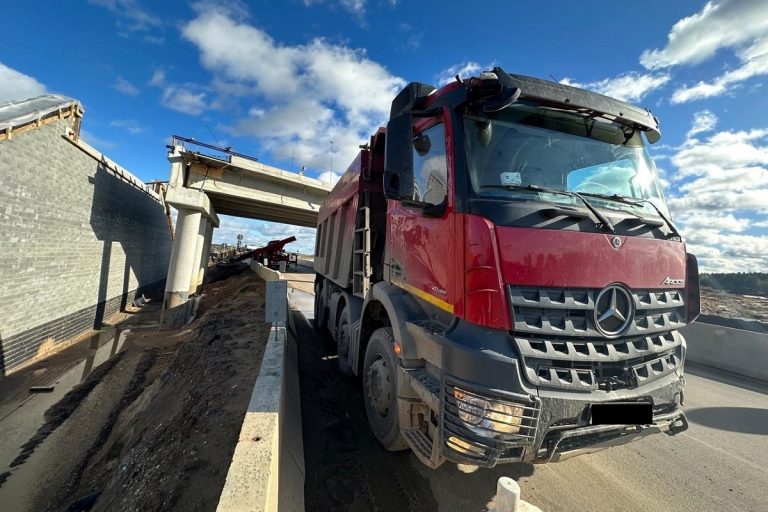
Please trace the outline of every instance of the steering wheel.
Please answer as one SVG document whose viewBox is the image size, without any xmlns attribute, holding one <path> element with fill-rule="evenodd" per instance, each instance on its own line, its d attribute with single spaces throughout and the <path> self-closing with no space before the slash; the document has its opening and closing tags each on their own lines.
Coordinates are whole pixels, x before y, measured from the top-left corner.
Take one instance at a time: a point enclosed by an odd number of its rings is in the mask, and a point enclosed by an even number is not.
<svg viewBox="0 0 768 512">
<path fill-rule="evenodd" d="M 596 182 L 588 181 L 583 182 L 573 189 L 573 191 L 578 192 L 582 191 L 584 186 L 590 185 L 594 185 L 603 189 L 607 191 L 611 195 L 616 195 L 615 191 L 603 184 Z"/>
</svg>

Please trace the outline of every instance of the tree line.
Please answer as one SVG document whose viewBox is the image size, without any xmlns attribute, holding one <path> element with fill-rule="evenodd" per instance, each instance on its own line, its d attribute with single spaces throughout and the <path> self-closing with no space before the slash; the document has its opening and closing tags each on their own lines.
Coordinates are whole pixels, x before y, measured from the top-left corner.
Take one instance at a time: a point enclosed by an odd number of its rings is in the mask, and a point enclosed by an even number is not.
<svg viewBox="0 0 768 512">
<path fill-rule="evenodd" d="M 761 295 L 768 296 L 768 273 L 753 272 L 749 273 L 704 273 L 700 275 L 700 283 L 702 287 L 707 287 L 718 290 L 722 290 L 734 293 Z"/>
</svg>

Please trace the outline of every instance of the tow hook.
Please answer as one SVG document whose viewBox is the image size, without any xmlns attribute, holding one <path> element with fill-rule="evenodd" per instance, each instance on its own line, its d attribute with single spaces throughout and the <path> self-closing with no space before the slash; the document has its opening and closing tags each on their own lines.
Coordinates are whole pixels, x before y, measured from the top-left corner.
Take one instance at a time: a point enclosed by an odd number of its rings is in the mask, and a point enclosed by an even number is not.
<svg viewBox="0 0 768 512">
<path fill-rule="evenodd" d="M 684 414 L 682 414 L 671 424 L 666 432 L 667 435 L 672 436 L 676 435 L 683 432 L 687 430 L 689 425 L 686 418 Z"/>
</svg>

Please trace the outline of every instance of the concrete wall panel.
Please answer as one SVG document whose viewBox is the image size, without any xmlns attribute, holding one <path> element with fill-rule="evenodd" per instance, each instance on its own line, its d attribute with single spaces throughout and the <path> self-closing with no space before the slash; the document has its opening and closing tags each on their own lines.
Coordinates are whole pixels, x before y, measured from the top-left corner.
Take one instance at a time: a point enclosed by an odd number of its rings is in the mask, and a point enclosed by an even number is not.
<svg viewBox="0 0 768 512">
<path fill-rule="evenodd" d="M 681 330 L 686 339 L 688 348 L 686 359 L 693 362 L 717 368 L 764 381 L 768 381 L 768 334 L 754 332 L 698 322 L 694 322 Z"/>
<path fill-rule="evenodd" d="M 131 301 L 137 293 L 163 285 L 171 247 L 170 235 L 163 205 L 149 195 L 116 176 L 107 167 L 62 137 L 73 121 L 65 118 L 0 143 L 0 376 L 33 359 L 44 344 L 46 349 L 93 327 Z"/>
</svg>

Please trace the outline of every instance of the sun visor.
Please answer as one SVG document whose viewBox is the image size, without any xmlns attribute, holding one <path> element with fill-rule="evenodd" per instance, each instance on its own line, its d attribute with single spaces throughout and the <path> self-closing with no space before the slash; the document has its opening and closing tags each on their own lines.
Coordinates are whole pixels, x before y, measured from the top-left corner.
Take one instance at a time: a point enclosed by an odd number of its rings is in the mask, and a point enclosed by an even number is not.
<svg viewBox="0 0 768 512">
<path fill-rule="evenodd" d="M 558 104 L 573 109 L 582 108 L 603 113 L 615 117 L 616 122 L 632 126 L 637 126 L 645 132 L 647 140 L 652 144 L 658 141 L 661 136 L 658 121 L 650 111 L 607 96 L 556 82 L 519 75 L 510 74 L 513 84 L 521 89 L 521 98 L 528 98 L 548 103 Z"/>
</svg>

